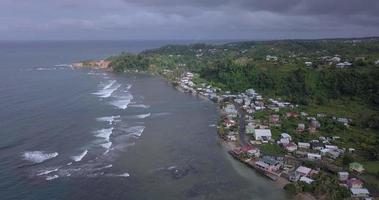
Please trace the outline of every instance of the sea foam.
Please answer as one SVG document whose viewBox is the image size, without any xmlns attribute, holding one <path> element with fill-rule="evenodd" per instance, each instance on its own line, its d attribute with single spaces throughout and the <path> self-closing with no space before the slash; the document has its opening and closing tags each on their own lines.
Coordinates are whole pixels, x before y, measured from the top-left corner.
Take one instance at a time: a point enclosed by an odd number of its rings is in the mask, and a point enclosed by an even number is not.
<svg viewBox="0 0 379 200">
<path fill-rule="evenodd" d="M 40 176 L 49 174 L 53 172 L 55 172 L 59 170 L 57 167 L 56 169 L 48 170 L 43 171 L 37 174 L 37 176 Z"/>
<path fill-rule="evenodd" d="M 80 154 L 76 156 L 73 156 L 70 158 L 76 162 L 79 162 L 80 161 L 87 155 L 88 151 L 87 149 L 81 153 Z"/>
<path fill-rule="evenodd" d="M 124 109 L 123 110 L 127 108 L 133 98 L 133 96 L 132 95 L 128 93 L 123 96 L 117 97 L 116 100 L 110 102 L 110 104 L 120 109 Z"/>
<path fill-rule="evenodd" d="M 106 122 L 107 122 L 111 125 L 114 121 L 120 118 L 120 115 L 116 115 L 118 116 L 109 116 L 101 117 L 97 118 L 97 121 Z"/>
<path fill-rule="evenodd" d="M 111 135 L 113 131 L 113 127 L 110 128 L 102 129 L 95 131 L 96 135 L 94 136 L 98 137 L 103 138 L 107 141 L 109 142 L 110 138 Z"/>
<path fill-rule="evenodd" d="M 136 115 L 137 118 L 142 119 L 149 117 L 151 114 L 152 113 L 146 113 L 148 114 L 144 114 Z"/>
<path fill-rule="evenodd" d="M 45 161 L 53 158 L 59 155 L 57 152 L 50 153 L 46 153 L 41 151 L 28 151 L 23 154 L 23 157 L 24 159 L 34 163 L 41 163 Z"/>
</svg>

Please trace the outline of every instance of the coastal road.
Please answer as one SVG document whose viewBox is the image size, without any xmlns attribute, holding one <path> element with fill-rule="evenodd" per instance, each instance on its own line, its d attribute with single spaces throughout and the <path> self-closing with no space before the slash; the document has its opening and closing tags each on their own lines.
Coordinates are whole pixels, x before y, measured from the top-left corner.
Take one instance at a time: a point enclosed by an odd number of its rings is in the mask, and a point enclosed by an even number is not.
<svg viewBox="0 0 379 200">
<path fill-rule="evenodd" d="M 243 146 L 247 144 L 246 138 L 245 125 L 245 113 L 241 106 L 237 104 L 235 104 L 236 108 L 238 109 L 239 123 L 239 141 L 241 146 Z"/>
</svg>

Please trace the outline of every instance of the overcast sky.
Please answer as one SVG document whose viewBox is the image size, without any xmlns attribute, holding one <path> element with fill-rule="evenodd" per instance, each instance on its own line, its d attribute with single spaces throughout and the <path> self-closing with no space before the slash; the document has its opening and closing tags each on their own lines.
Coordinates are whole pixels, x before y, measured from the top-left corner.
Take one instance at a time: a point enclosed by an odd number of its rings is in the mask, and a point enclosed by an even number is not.
<svg viewBox="0 0 379 200">
<path fill-rule="evenodd" d="M 379 36 L 379 0 L 0 0 L 0 40 L 33 40 L 66 39 L 70 40 L 95 39 L 164 39 L 189 39 L 193 40 L 212 39 L 270 39 L 303 38 Z"/>
</svg>

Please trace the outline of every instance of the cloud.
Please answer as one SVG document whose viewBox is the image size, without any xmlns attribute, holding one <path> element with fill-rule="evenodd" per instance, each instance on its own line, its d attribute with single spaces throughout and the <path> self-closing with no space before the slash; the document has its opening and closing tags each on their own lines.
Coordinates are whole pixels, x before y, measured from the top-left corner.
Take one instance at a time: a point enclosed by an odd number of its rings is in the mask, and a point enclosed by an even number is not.
<svg viewBox="0 0 379 200">
<path fill-rule="evenodd" d="M 379 34 L 379 1 L 375 0 L 266 0 L 151 0 L 62 0 L 58 1 L 40 0 L 26 0 L 22 1 L 2 0 L 0 4 L 0 39 L 33 39 L 37 37 L 51 39 L 189 39 L 265 39 L 298 38 L 341 37 L 366 36 Z M 24 34 L 14 34 L 20 31 Z"/>
</svg>

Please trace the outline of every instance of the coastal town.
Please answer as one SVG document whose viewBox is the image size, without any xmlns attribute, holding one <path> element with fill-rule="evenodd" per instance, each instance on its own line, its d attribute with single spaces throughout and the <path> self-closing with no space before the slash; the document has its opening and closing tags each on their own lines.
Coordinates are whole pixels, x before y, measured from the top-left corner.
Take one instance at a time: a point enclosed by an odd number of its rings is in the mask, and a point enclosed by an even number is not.
<svg viewBox="0 0 379 200">
<path fill-rule="evenodd" d="M 362 199 L 369 200 L 374 196 L 366 186 L 364 181 L 358 177 L 365 172 L 363 165 L 358 162 L 348 162 L 348 169 L 336 164 L 336 160 L 341 160 L 345 154 L 354 154 L 355 148 L 338 146 L 340 137 L 336 135 L 323 136 L 317 132 L 323 124 L 319 122 L 327 118 L 341 126 L 348 127 L 352 120 L 342 116 L 329 116 L 323 113 L 310 114 L 306 112 L 299 110 L 299 106 L 277 99 L 265 98 L 253 89 L 249 89 L 242 93 L 233 94 L 229 91 L 224 91 L 209 84 L 196 82 L 196 74 L 186 71 L 177 82 L 177 86 L 180 90 L 212 100 L 220 106 L 221 112 L 219 123 L 217 127 L 219 136 L 227 147 L 230 155 L 263 175 L 288 190 L 299 190 L 298 186 L 303 187 L 299 192 L 307 192 L 307 188 L 315 181 L 327 176 L 335 180 L 326 187 L 332 186 L 346 188 L 352 199 Z M 277 131 L 280 126 L 290 120 L 295 126 L 285 132 Z M 276 59 L 271 56 L 266 59 Z"/>
</svg>

